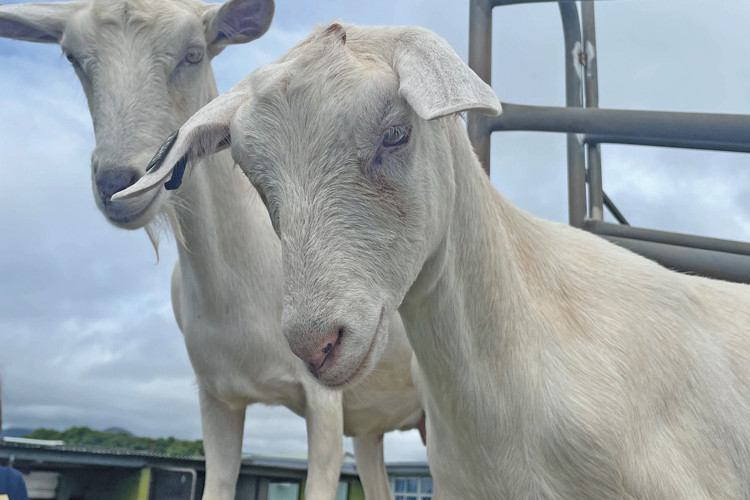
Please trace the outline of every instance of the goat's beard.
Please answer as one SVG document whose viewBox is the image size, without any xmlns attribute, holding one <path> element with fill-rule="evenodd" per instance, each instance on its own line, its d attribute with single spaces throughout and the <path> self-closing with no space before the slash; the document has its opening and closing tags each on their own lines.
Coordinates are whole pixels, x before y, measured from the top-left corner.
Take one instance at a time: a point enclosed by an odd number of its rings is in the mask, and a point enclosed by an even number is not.
<svg viewBox="0 0 750 500">
<path fill-rule="evenodd" d="M 153 247 L 155 252 L 157 263 L 159 262 L 159 246 L 161 235 L 173 236 L 179 245 L 185 246 L 186 244 L 175 208 L 170 203 L 162 203 L 162 205 L 157 213 L 152 219 L 144 228 Z"/>
</svg>

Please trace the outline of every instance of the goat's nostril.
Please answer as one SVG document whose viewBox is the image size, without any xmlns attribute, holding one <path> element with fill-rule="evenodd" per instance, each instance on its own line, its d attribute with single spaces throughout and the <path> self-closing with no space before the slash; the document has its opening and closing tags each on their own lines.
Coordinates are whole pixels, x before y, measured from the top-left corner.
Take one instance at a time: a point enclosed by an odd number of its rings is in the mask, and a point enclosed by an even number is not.
<svg viewBox="0 0 750 500">
<path fill-rule="evenodd" d="M 340 327 L 336 332 L 336 340 L 332 339 L 332 335 L 328 337 L 329 342 L 322 348 L 322 352 L 327 355 L 334 347 L 336 345 L 340 343 L 344 332 L 344 327 Z"/>
<path fill-rule="evenodd" d="M 122 169 L 106 170 L 99 173 L 96 177 L 96 181 L 97 189 L 102 199 L 108 202 L 112 195 L 134 184 L 140 177 L 139 172 L 133 169 L 127 168 Z"/>
</svg>

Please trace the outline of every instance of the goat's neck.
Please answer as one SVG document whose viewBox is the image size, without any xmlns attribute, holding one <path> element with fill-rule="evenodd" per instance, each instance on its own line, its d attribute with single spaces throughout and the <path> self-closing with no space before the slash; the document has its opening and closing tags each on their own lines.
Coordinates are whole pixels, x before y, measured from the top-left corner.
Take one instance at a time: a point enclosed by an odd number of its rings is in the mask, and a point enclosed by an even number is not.
<svg viewBox="0 0 750 500">
<path fill-rule="evenodd" d="M 182 241 L 178 241 L 178 250 L 184 279 L 186 273 L 191 273 L 207 300 L 222 300 L 225 306 L 227 300 L 245 300 L 244 294 L 237 292 L 255 283 L 271 286 L 278 280 L 276 273 L 280 272 L 277 255 L 280 250 L 267 213 L 256 191 L 232 160 L 229 152 L 225 151 L 208 157 L 186 174 L 183 186 L 173 194 L 170 203 L 175 211 Z M 249 276 L 253 276 L 252 283 L 246 283 Z"/>
<path fill-rule="evenodd" d="M 453 149 L 453 167 L 455 175 L 455 201 L 446 233 L 436 250 L 428 259 L 400 308 L 417 359 L 433 390 L 440 391 L 464 382 L 471 389 L 477 388 L 490 375 L 486 370 L 497 371 L 503 368 L 503 358 L 512 353 L 514 344 L 519 341 L 515 333 L 519 324 L 526 320 L 528 306 L 524 301 L 528 270 L 524 262 L 527 242 L 534 239 L 530 234 L 517 235 L 513 226 L 526 223 L 531 218 L 516 209 L 494 189 L 476 159 L 461 122 L 456 120 L 448 128 Z"/>
<path fill-rule="evenodd" d="M 192 273 L 196 287 L 203 288 L 204 296 L 212 295 L 222 300 L 228 299 L 227 294 L 235 294 L 239 288 L 250 286 L 239 281 L 268 284 L 278 281 L 273 274 L 280 271 L 277 255 L 279 251 L 277 238 L 273 231 L 267 212 L 255 190 L 232 160 L 229 150 L 205 158 L 186 173 L 182 186 L 171 194 L 169 202 L 175 217 L 174 232 L 177 238 L 180 263 L 183 273 Z M 203 90 L 194 109 L 199 109 L 219 95 L 213 74 L 208 74 L 203 82 Z"/>
</svg>

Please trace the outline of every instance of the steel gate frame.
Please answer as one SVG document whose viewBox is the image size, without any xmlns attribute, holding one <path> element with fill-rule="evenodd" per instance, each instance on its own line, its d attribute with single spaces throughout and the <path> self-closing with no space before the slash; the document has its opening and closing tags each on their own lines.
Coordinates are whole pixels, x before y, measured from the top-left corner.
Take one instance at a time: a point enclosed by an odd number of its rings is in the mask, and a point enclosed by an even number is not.
<svg viewBox="0 0 750 500">
<path fill-rule="evenodd" d="M 741 152 L 750 152 L 750 115 L 599 109 L 598 104 L 598 82 L 594 0 L 582 0 L 580 21 L 576 0 L 470 0 L 469 47 L 469 65 L 486 83 L 491 84 L 492 53 L 492 12 L 495 7 L 517 4 L 554 2 L 558 4 L 562 23 L 565 49 L 566 107 L 530 106 L 502 102 L 503 113 L 495 118 L 470 112 L 467 117 L 467 128 L 478 157 L 488 175 L 490 167 L 490 133 L 497 131 L 538 131 L 567 133 L 569 224 L 589 231 L 676 270 L 731 281 L 750 283 L 750 243 L 632 227 L 603 192 L 600 145 L 606 143 Z M 610 211 L 619 224 L 603 222 L 604 206 Z"/>
</svg>

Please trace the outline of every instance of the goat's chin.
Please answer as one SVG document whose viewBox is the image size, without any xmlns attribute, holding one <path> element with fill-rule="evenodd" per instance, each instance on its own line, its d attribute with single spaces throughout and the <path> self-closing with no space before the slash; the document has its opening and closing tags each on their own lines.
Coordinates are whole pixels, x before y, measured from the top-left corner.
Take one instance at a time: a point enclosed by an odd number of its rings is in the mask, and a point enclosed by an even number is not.
<svg viewBox="0 0 750 500">
<path fill-rule="evenodd" d="M 162 192 L 158 190 L 153 190 L 135 198 L 119 201 L 106 201 L 98 200 L 98 206 L 109 222 L 117 227 L 125 229 L 138 229 L 143 227 L 149 223 L 159 212 Z"/>
<path fill-rule="evenodd" d="M 355 386 L 370 374 L 376 366 L 386 347 L 389 333 L 388 329 L 389 323 L 384 308 L 381 312 L 381 316 L 370 342 L 366 348 L 353 352 L 342 352 L 335 367 L 321 375 L 318 380 L 326 386 L 337 389 L 347 389 Z"/>
</svg>

